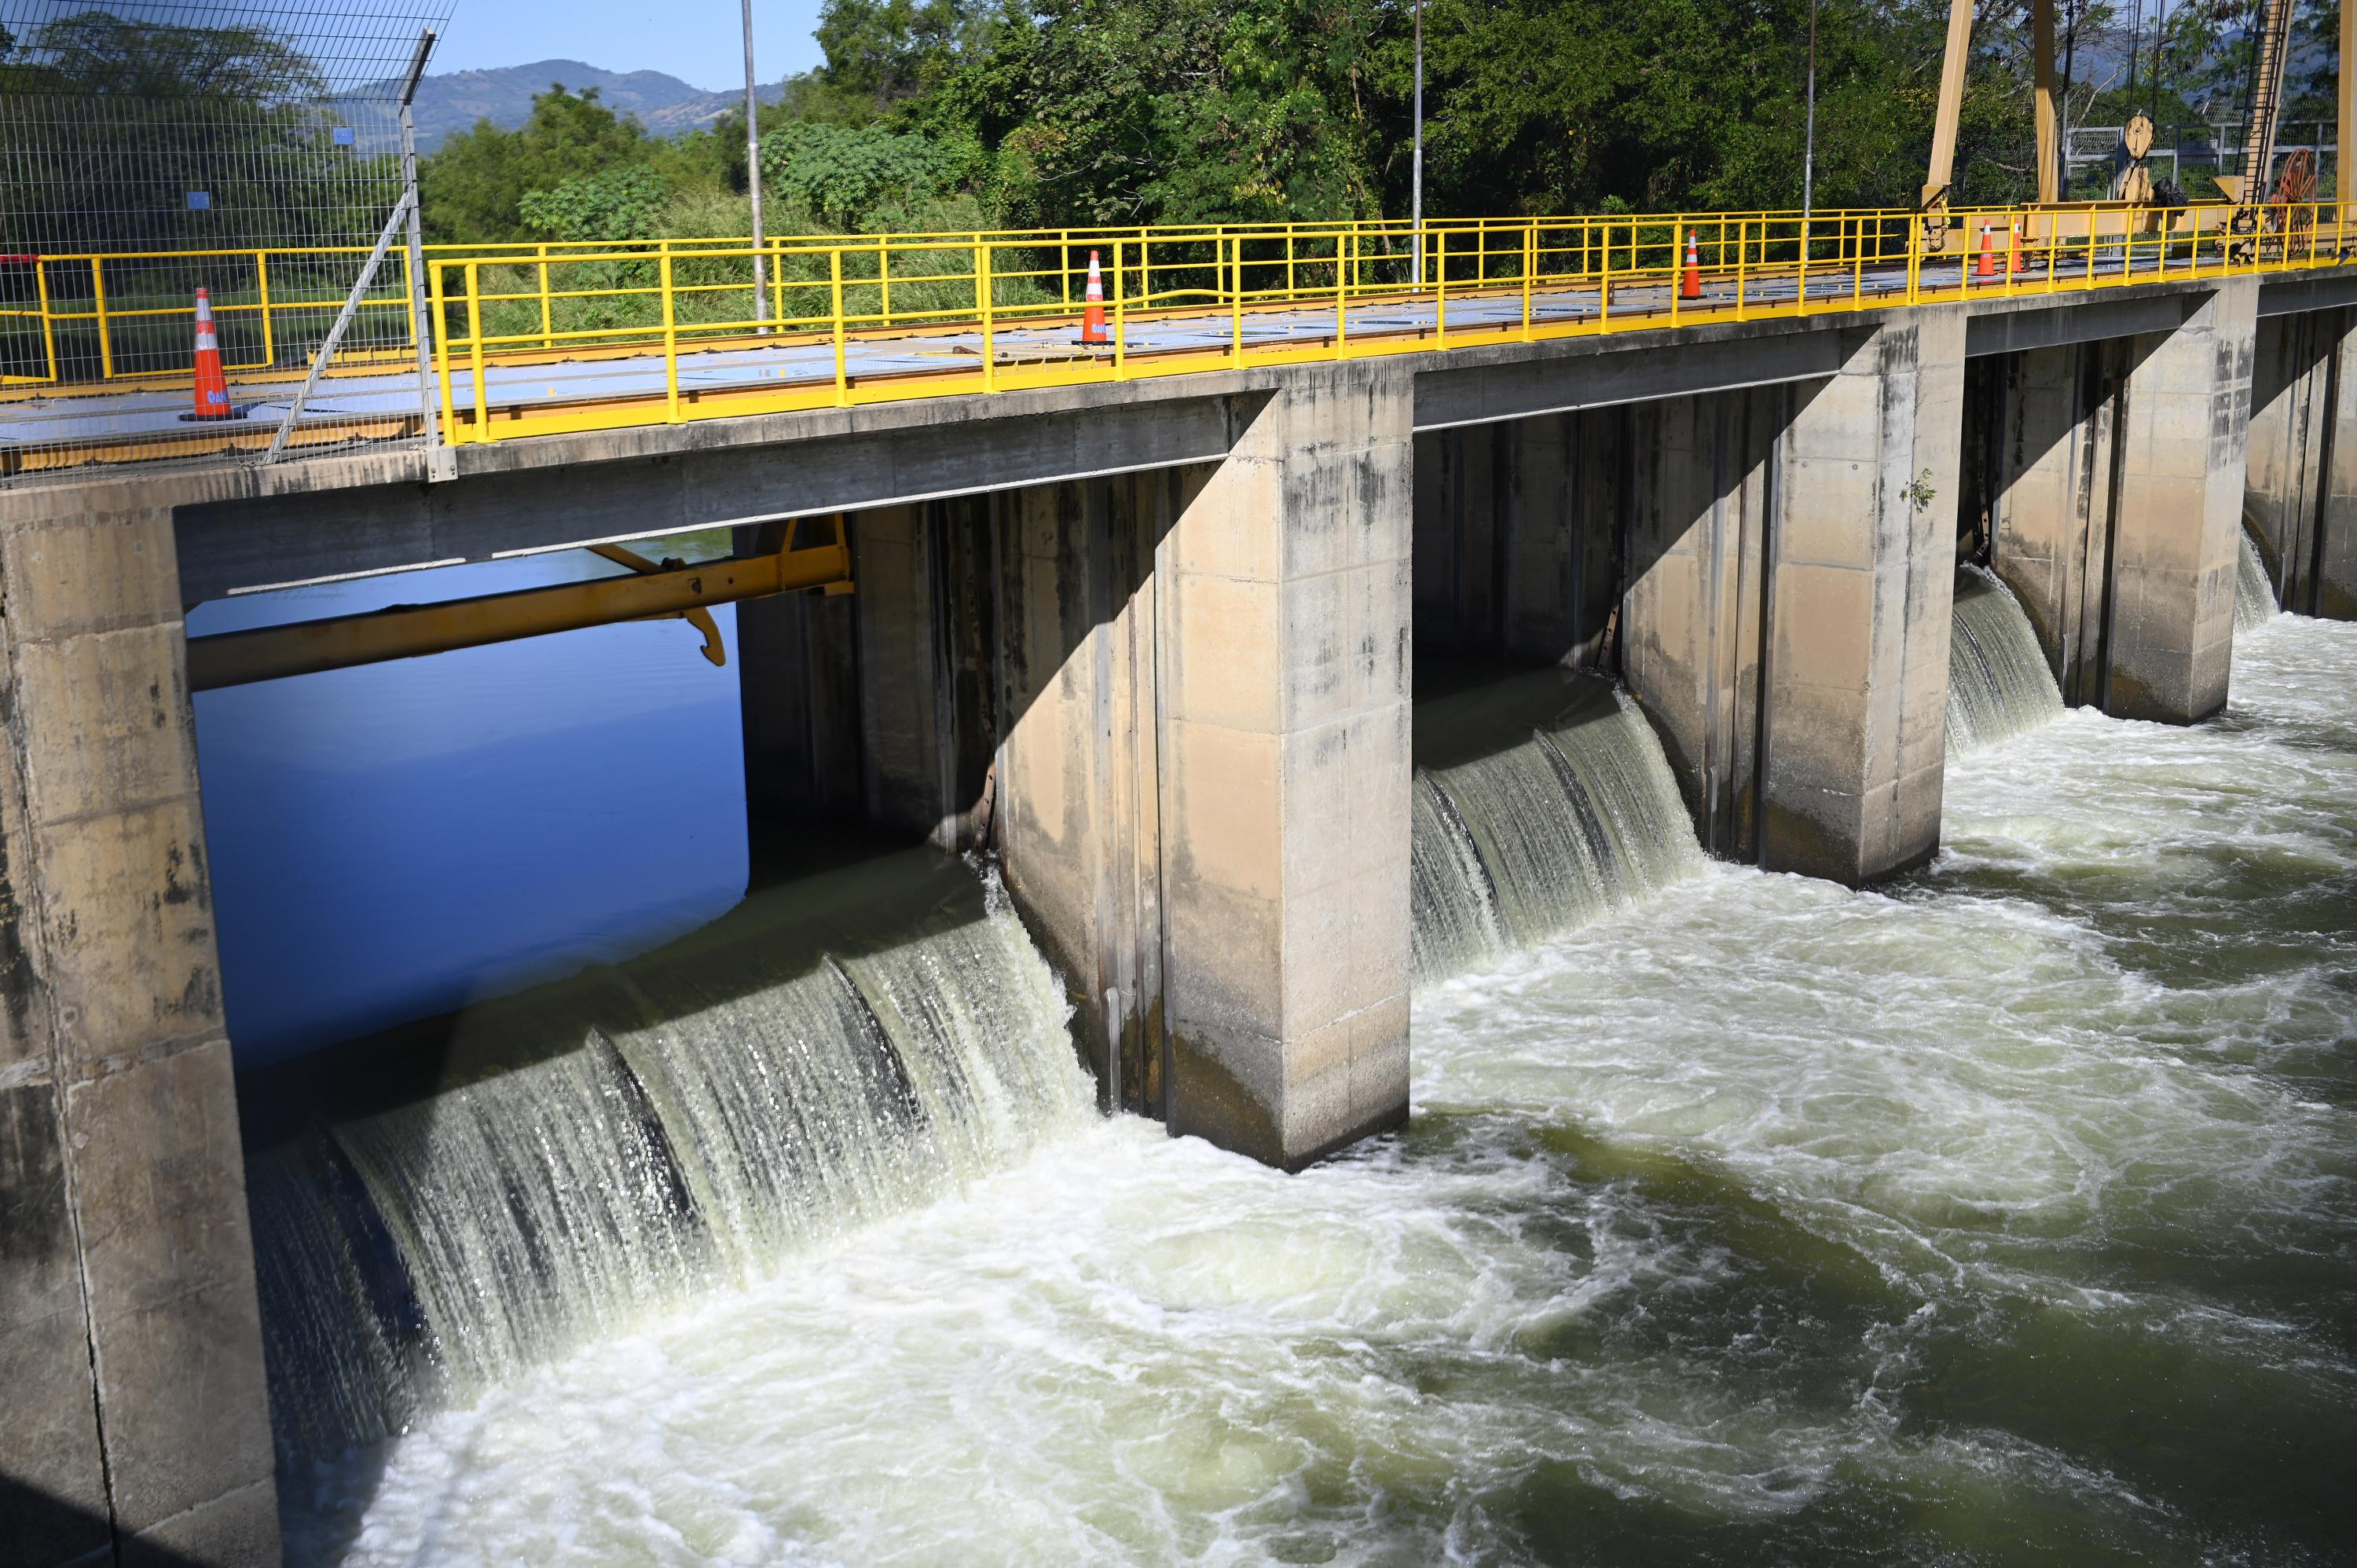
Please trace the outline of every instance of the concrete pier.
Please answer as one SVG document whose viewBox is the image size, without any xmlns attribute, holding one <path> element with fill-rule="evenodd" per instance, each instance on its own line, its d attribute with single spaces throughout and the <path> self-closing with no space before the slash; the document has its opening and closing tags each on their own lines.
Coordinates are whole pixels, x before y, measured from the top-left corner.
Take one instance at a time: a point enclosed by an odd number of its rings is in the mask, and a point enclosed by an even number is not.
<svg viewBox="0 0 2357 1568">
<path fill-rule="evenodd" d="M 1953 307 L 1921 311 L 1846 338 L 1843 370 L 1825 383 L 1793 390 L 1792 413 L 1781 439 L 1770 569 L 1760 865 L 1858 886 L 1928 861 L 1939 844 L 1956 499 L 1961 478 L 1961 404 L 1965 344 L 1964 315 Z"/>
<path fill-rule="evenodd" d="M 1994 568 L 2022 601 L 2069 703 L 2096 705 L 2115 715 L 2185 724 L 2209 717 L 2225 703 L 2231 662 L 2233 593 L 2250 432 L 2258 281 L 2236 277 L 2179 298 L 2176 325 L 2129 338 L 2023 350 L 2000 381 L 2009 405 L 1999 414 L 2004 433 L 1995 510 Z"/>
<path fill-rule="evenodd" d="M 1407 1091 L 1410 447 L 1405 387 L 1373 368 L 1338 368 L 1267 398 L 1235 400 L 1236 440 L 1224 463 L 1003 498 L 1000 527 L 1016 540 L 1002 611 L 1006 727 L 998 755 L 999 828 L 1009 884 L 1068 978 L 1088 977 L 1076 1005 L 1083 1036 L 1097 1038 L 1109 1100 L 1289 1169 L 1405 1119 Z"/>
<path fill-rule="evenodd" d="M 273 1460 L 229 1046 L 224 1030 L 188 702 L 171 513 L 101 485 L 38 523 L 0 523 L 0 607 L 5 607 L 6 766 L 0 768 L 0 967 L 7 1006 L 0 1032 L 0 1533 L 9 1563 L 173 1561 L 243 1565 L 277 1561 Z"/>
<path fill-rule="evenodd" d="M 2224 707 L 2228 690 L 2256 322 L 2257 280 L 2225 280 L 2192 311 L 2179 330 L 2136 341 L 2121 418 L 2106 661 L 2102 695 L 2105 711 L 2122 717 L 2193 724 Z"/>
<path fill-rule="evenodd" d="M 1525 660 L 1589 665 L 1610 659 L 1659 734 L 1706 848 L 1718 855 L 1859 885 L 1919 865 L 1937 849 L 1945 707 L 1946 652 L 1964 346 L 1963 313 L 1928 309 L 1885 326 L 1845 329 L 1825 376 L 1448 431 L 1418 439 L 1415 604 L 1420 643 Z M 1604 647 L 1617 595 L 1618 646 Z"/>
</svg>

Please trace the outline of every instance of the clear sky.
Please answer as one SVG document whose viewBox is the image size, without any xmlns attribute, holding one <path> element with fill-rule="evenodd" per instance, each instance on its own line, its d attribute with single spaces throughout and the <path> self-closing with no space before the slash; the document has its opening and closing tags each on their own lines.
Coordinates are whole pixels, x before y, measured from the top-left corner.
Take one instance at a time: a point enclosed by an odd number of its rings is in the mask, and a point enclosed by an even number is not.
<svg viewBox="0 0 2357 1568">
<path fill-rule="evenodd" d="M 615 71 L 658 70 L 705 90 L 742 88 L 740 0 L 456 0 L 448 30 L 429 70 L 434 73 L 502 67 L 567 58 Z M 821 0 L 754 0 L 756 67 L 761 81 L 772 82 L 818 63 L 821 57 L 813 37 Z"/>
</svg>

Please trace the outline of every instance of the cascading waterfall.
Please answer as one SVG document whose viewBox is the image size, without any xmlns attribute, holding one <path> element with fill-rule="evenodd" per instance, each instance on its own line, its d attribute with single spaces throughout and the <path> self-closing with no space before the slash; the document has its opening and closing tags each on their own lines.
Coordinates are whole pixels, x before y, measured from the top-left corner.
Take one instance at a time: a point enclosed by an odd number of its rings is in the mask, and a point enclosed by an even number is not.
<svg viewBox="0 0 2357 1568">
<path fill-rule="evenodd" d="M 2239 532 L 2239 553 L 2235 607 L 2235 630 L 2248 631 L 2266 623 L 2279 613 L 2274 586 L 2251 533 L 2245 529 Z"/>
<path fill-rule="evenodd" d="M 2026 614 L 2011 592 L 1991 573 L 1967 565 L 1957 573 L 1952 616 L 1945 742 L 1951 755 L 1964 753 L 2047 724 L 2063 712 L 2059 688 Z"/>
<path fill-rule="evenodd" d="M 529 1365 L 629 1326 L 714 1285 L 760 1278 L 798 1251 L 1003 1165 L 1088 1114 L 1093 1097 L 1068 1038 L 1062 992 L 1004 901 L 954 865 L 920 871 L 890 918 L 817 907 L 795 921 L 744 913 L 654 953 L 479 1008 L 452 1022 L 433 1092 L 309 1122 L 249 1165 L 265 1338 L 281 1444 L 293 1456 L 318 1456 L 382 1439 L 447 1400 L 468 1400 Z"/>
<path fill-rule="evenodd" d="M 1412 961 L 1417 983 L 1437 980 L 1584 924 L 1684 875 L 1700 863 L 1700 850 L 1660 742 L 1633 703 L 1600 678 L 1542 671 L 1501 682 L 1479 695 L 1420 703 L 1412 841 Z"/>
</svg>

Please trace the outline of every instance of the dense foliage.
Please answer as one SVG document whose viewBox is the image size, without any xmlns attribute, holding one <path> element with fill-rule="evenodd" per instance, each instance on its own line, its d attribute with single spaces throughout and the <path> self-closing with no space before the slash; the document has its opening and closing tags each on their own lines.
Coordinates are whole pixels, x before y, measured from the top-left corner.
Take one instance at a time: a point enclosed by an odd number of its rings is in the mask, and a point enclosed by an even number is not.
<svg viewBox="0 0 2357 1568">
<path fill-rule="evenodd" d="M 1206 220 L 1270 221 L 1404 213 L 1409 201 L 1414 16 L 1405 0 L 828 0 L 817 35 L 827 60 L 763 113 L 760 166 L 777 231 Z M 1429 0 L 1425 9 L 1426 210 L 1436 215 L 1792 207 L 1801 200 L 1810 0 Z M 516 132 L 481 124 L 428 160 L 426 209 L 437 238 L 561 239 L 743 231 L 746 176 L 742 120 L 669 142 L 651 137 L 587 94 L 553 88 Z M 1945 0 L 1817 0 L 1816 200 L 1820 207 L 1911 205 L 1925 174 L 1946 17 Z M 2233 118 L 2247 63 L 2254 0 L 2182 0 L 2169 12 L 2102 0 L 2061 0 L 2070 121 L 2110 125 L 2142 109 L 2167 125 Z M 1963 118 L 1954 194 L 1964 201 L 2013 200 L 2034 188 L 2028 10 L 2016 0 L 1982 0 Z M 2330 113 L 2332 9 L 2303 13 L 2288 115 Z"/>
</svg>

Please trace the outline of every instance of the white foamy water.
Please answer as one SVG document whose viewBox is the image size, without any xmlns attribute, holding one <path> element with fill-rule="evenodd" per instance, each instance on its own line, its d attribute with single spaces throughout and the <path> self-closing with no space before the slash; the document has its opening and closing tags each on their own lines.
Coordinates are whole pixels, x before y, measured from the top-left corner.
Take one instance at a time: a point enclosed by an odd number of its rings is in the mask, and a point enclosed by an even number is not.
<svg viewBox="0 0 2357 1568">
<path fill-rule="evenodd" d="M 2325 1561 L 2344 1550 L 2345 1456 L 2357 1443 L 2357 1097 L 2346 1057 L 2357 1026 L 2357 628 L 2281 619 L 2244 638 L 2229 716 L 2190 733 L 2076 714 L 1951 763 L 1942 862 L 1881 895 L 1714 865 L 1643 905 L 1419 994 L 1413 1128 L 1355 1156 L 1288 1178 L 1125 1119 L 1052 1138 L 1024 1164 L 807 1253 L 777 1277 L 518 1378 L 370 1455 L 283 1480 L 298 1562 L 653 1563 Z"/>
</svg>

